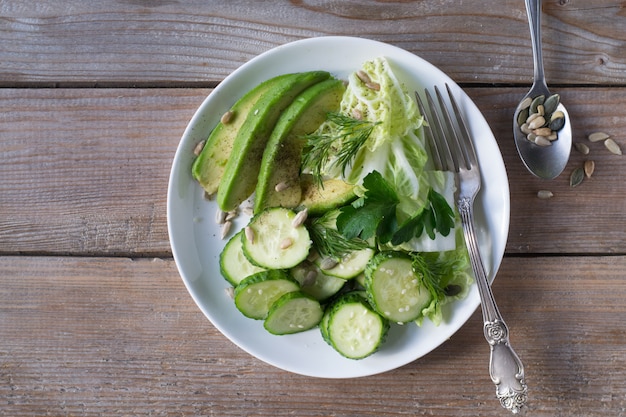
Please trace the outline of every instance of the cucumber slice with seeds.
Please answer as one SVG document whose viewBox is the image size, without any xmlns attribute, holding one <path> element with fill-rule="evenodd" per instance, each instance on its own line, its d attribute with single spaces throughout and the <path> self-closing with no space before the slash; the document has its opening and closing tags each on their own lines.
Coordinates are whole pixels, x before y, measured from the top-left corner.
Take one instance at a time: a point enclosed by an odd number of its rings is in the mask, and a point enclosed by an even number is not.
<svg viewBox="0 0 626 417">
<path fill-rule="evenodd" d="M 331 346 L 342 355 L 351 359 L 362 359 L 376 352 L 384 342 L 390 326 L 388 321 L 376 312 L 359 292 L 351 292 L 339 297 L 327 311 L 328 317 L 321 320 L 327 327 L 321 331 L 324 339 L 330 341 Z"/>
<path fill-rule="evenodd" d="M 374 256 L 375 251 L 369 248 L 353 251 L 344 256 L 333 268 L 323 269 L 324 266 L 330 258 L 324 257 L 320 257 L 315 260 L 315 264 L 322 269 L 325 274 L 337 277 L 343 279 L 351 279 L 357 276 L 363 272 L 371 258 Z"/>
<path fill-rule="evenodd" d="M 319 301 L 324 301 L 339 292 L 346 284 L 346 280 L 325 274 L 314 264 L 308 261 L 304 261 L 290 270 L 291 274 L 301 285 L 301 291 L 312 296 Z"/>
<path fill-rule="evenodd" d="M 319 302 L 312 297 L 299 291 L 284 294 L 279 299 L 275 301 L 270 309 L 264 324 L 265 329 L 269 332 L 275 335 L 283 335 L 296 333 L 305 331 L 317 326 L 323 315 L 323 311 Z"/>
<path fill-rule="evenodd" d="M 237 286 L 242 280 L 255 273 L 263 271 L 265 269 L 251 263 L 245 256 L 243 250 L 243 241 L 242 243 L 243 230 L 237 233 L 228 241 L 220 255 L 220 271 L 225 279 L 234 286 Z"/>
<path fill-rule="evenodd" d="M 299 290 L 299 284 L 285 272 L 280 270 L 269 270 L 254 274 L 244 280 L 235 288 L 234 297 L 236 307 L 247 317 L 254 319 L 261 320 L 265 319 L 273 303 L 284 294 Z"/>
<path fill-rule="evenodd" d="M 366 277 L 365 282 L 368 297 L 373 307 L 384 317 L 395 322 L 404 323 L 416 320 L 421 316 L 423 310 L 430 305 L 433 296 L 422 282 L 422 277 L 414 270 L 411 257 L 403 252 L 388 251 L 379 253 L 372 259 L 365 272 Z"/>
<path fill-rule="evenodd" d="M 295 266 L 308 257 L 311 242 L 308 230 L 302 225 L 293 225 L 296 214 L 293 210 L 278 207 L 268 209 L 254 216 L 248 225 L 249 231 L 243 240 L 243 248 L 245 256 L 254 264 L 269 269 L 287 269 Z"/>
</svg>

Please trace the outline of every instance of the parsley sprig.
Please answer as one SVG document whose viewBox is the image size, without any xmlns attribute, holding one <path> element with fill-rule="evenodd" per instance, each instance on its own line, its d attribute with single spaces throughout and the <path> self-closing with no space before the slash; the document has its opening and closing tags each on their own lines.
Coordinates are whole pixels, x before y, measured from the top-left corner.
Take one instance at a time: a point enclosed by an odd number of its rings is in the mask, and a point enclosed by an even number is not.
<svg viewBox="0 0 626 417">
<path fill-rule="evenodd" d="M 396 210 L 400 200 L 392 185 L 384 179 L 379 172 L 373 171 L 363 178 L 364 195 L 351 204 L 342 208 L 337 220 L 337 228 L 348 239 L 358 237 L 366 241 L 375 235 L 379 243 L 397 245 L 407 242 L 414 237 L 420 237 L 425 231 L 430 238 L 434 240 L 436 231 L 446 237 L 454 227 L 454 212 L 443 196 L 431 188 L 428 193 L 427 202 L 424 208 L 401 224 L 398 222 Z"/>
</svg>

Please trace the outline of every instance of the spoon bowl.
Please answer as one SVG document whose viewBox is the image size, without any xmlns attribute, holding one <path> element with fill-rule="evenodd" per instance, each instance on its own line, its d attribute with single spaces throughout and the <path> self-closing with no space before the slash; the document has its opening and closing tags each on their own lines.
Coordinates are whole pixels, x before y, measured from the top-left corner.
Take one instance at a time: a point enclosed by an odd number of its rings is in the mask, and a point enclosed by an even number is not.
<svg viewBox="0 0 626 417">
<path fill-rule="evenodd" d="M 522 100 L 516 109 L 513 120 L 513 131 L 516 145 L 520 158 L 531 173 L 540 178 L 547 179 L 553 179 L 560 175 L 568 162 L 572 143 L 572 131 L 568 113 L 563 104 L 560 102 L 556 110 L 563 112 L 565 124 L 557 133 L 557 139 L 552 141 L 550 146 L 541 146 L 528 140 L 526 133 L 522 132 L 518 123 L 518 115 L 522 108 L 521 104 L 529 98 L 533 99 L 542 95 L 548 98 L 551 94 L 546 84 L 543 67 L 543 62 L 541 44 L 541 0 L 526 0 L 526 6 L 531 35 L 534 65 L 534 81 L 530 90 Z"/>
</svg>

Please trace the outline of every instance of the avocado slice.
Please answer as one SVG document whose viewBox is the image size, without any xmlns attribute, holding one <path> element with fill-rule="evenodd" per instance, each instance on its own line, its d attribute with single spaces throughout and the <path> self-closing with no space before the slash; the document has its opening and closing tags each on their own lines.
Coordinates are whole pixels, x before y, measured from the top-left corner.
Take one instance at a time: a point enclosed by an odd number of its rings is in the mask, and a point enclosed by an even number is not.
<svg viewBox="0 0 626 417">
<path fill-rule="evenodd" d="M 222 211 L 232 211 L 255 191 L 263 153 L 270 135 L 279 117 L 285 108 L 291 104 L 297 95 L 310 86 L 330 78 L 330 74 L 325 71 L 311 71 L 296 74 L 281 81 L 263 95 L 259 99 L 252 107 L 246 119 L 236 135 L 231 154 L 226 164 L 223 176 L 219 184 L 217 195 L 217 203 Z"/>
<path fill-rule="evenodd" d="M 285 74 L 266 80 L 249 91 L 237 101 L 230 109 L 230 120 L 226 123 L 220 121 L 212 131 L 209 136 L 200 154 L 195 160 L 192 166 L 192 175 L 209 195 L 216 193 L 227 163 L 232 151 L 235 137 L 255 104 L 261 96 L 289 78 L 293 78 L 296 74 Z"/>
<path fill-rule="evenodd" d="M 310 215 L 319 215 L 336 208 L 346 205 L 356 198 L 355 190 L 355 186 L 339 179 L 326 179 L 320 184 L 309 174 L 304 174 L 301 179 L 302 197 L 299 206 L 307 208 Z"/>
<path fill-rule="evenodd" d="M 263 156 L 255 193 L 255 199 L 254 212 L 257 213 L 268 207 L 276 207 L 280 206 L 290 208 L 297 207 L 301 200 L 300 174 L 302 150 L 306 142 L 305 135 L 313 132 L 326 120 L 327 112 L 338 110 L 345 88 L 344 83 L 340 80 L 332 78 L 313 85 L 302 92 L 281 115 L 267 143 Z"/>
</svg>

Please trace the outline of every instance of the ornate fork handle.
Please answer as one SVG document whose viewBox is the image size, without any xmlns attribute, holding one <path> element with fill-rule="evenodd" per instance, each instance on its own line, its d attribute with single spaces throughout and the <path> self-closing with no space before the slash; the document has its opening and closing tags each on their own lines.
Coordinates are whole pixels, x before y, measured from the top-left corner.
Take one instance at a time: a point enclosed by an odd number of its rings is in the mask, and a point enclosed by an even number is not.
<svg viewBox="0 0 626 417">
<path fill-rule="evenodd" d="M 524 368 L 518 356 L 510 345 L 508 329 L 500 314 L 489 285 L 476 238 L 473 219 L 473 198 L 464 197 L 459 199 L 458 206 L 461 218 L 465 240 L 482 302 L 482 307 L 484 326 L 484 335 L 491 348 L 489 375 L 496 386 L 496 395 L 503 407 L 510 410 L 515 414 L 519 412 L 527 400 L 527 386 L 524 379 Z"/>
</svg>

